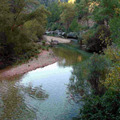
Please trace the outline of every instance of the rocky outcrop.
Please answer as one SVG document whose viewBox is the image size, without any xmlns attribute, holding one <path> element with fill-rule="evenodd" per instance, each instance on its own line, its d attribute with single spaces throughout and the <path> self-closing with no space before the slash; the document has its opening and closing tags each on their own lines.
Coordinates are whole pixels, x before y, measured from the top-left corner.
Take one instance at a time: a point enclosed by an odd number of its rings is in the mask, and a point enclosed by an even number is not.
<svg viewBox="0 0 120 120">
<path fill-rule="evenodd" d="M 78 34 L 75 32 L 71 32 L 67 34 L 67 38 L 72 38 L 77 39 L 78 38 Z"/>
<path fill-rule="evenodd" d="M 64 38 L 66 36 L 66 32 L 60 31 L 62 30 L 49 31 L 47 30 L 45 33 L 45 35 L 55 35 L 61 37 L 63 36 Z"/>
</svg>

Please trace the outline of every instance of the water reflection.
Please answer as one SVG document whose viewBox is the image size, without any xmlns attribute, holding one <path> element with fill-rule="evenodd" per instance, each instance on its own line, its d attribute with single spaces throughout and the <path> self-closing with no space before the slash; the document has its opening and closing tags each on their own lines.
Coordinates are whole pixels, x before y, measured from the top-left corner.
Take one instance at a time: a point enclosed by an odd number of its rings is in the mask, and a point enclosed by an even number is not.
<svg viewBox="0 0 120 120">
<path fill-rule="evenodd" d="M 49 95 L 45 92 L 46 91 L 42 89 L 42 86 L 32 88 L 32 86 L 26 87 L 21 86 L 21 88 L 19 88 L 23 91 L 24 95 L 25 93 L 29 94 L 27 95 L 33 98 L 33 99 L 46 100 L 44 99 L 48 98 Z"/>
<path fill-rule="evenodd" d="M 84 61 L 80 63 L 76 66 L 74 64 L 72 74 L 70 80 L 69 85 L 68 83 L 69 94 L 75 98 L 73 99 L 77 102 L 80 102 L 82 99 L 83 98 L 89 94 L 91 93 L 91 88 L 90 84 L 87 80 L 87 72 L 88 74 L 86 66 L 87 61 Z"/>
<path fill-rule="evenodd" d="M 19 90 L 15 85 L 16 81 L 12 81 L 11 83 L 7 81 L 1 81 L 0 86 L 0 100 L 2 104 L 1 105 L 0 120 L 17 120 L 21 119 L 19 120 L 26 119 L 33 120 L 36 116 L 34 111 L 31 110 L 33 109 L 29 109 L 29 108 L 25 102 L 25 97 L 24 95 L 26 94 L 21 94 L 21 90 L 20 92 Z"/>
<path fill-rule="evenodd" d="M 57 56 L 61 58 L 61 60 L 57 63 L 55 63 L 46 67 L 37 69 L 17 78 L 13 78 L 10 80 L 4 80 L 0 81 L 0 120 L 72 120 L 72 118 L 77 116 L 79 113 L 79 107 L 78 102 L 76 105 L 75 99 L 76 101 L 76 96 L 74 96 L 72 92 L 73 92 L 68 85 L 73 84 L 70 80 L 71 76 L 76 69 L 76 64 L 83 61 L 85 57 L 78 52 L 73 51 L 73 50 L 62 48 L 56 48 L 54 51 Z"/>
<path fill-rule="evenodd" d="M 61 59 L 58 63 L 60 64 L 58 65 L 64 67 L 68 66 L 72 66 L 73 70 L 72 69 L 70 80 L 69 78 L 68 90 L 67 95 L 68 93 L 68 97 L 70 101 L 75 101 L 73 102 L 79 103 L 84 96 L 91 93 L 91 87 L 89 83 L 86 78 L 88 72 L 87 71 L 86 63 L 88 62 L 90 55 L 91 54 L 84 54 L 84 52 L 74 50 L 62 47 L 61 46 L 58 50 L 58 48 L 54 48 L 54 51 L 55 55 L 59 56 Z"/>
<path fill-rule="evenodd" d="M 70 66 L 74 65 L 80 62 L 85 60 L 86 56 L 81 54 L 82 53 L 77 52 L 77 51 L 65 48 L 61 47 L 59 48 L 54 48 L 53 50 L 56 56 L 58 56 L 61 60 L 57 63 L 59 63 L 59 66 L 64 66 L 62 67 Z"/>
</svg>

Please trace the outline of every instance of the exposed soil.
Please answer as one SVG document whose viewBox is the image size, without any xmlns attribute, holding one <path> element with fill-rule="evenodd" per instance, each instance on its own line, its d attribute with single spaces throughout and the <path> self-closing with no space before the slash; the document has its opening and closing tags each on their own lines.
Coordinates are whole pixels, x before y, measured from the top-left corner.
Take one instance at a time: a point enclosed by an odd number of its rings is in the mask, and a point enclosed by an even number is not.
<svg viewBox="0 0 120 120">
<path fill-rule="evenodd" d="M 1 70 L 0 71 L 0 79 L 7 78 L 5 77 L 10 77 L 23 74 L 36 69 L 41 67 L 45 67 L 45 66 L 49 65 L 58 61 L 58 57 L 57 57 L 53 54 L 52 50 L 48 50 L 50 51 L 42 51 L 38 56 L 38 58 L 33 58 L 33 60 L 31 60 L 28 62 L 21 65 L 9 67 L 5 69 Z"/>
<path fill-rule="evenodd" d="M 43 37 L 46 41 L 51 42 L 51 40 L 58 41 L 60 43 L 70 43 L 71 41 L 72 40 L 68 39 L 58 37 L 48 36 L 44 35 Z"/>
<path fill-rule="evenodd" d="M 2 80 L 4 78 L 9 78 L 13 76 L 16 76 L 21 75 L 28 72 L 36 69 L 41 67 L 45 67 L 45 66 L 49 65 L 58 61 L 58 57 L 56 57 L 52 51 L 53 50 L 48 50 L 50 51 L 41 51 L 43 52 L 39 54 L 37 59 L 35 58 L 32 59 L 34 60 L 31 60 L 28 62 L 21 65 L 15 66 L 14 67 L 12 66 L 5 68 L 7 69 L 0 70 L 0 79 Z M 51 42 L 51 40 L 54 40 L 59 42 L 60 43 L 70 43 L 71 41 L 70 39 L 66 39 L 57 37 L 47 36 L 46 35 L 42 37 L 46 40 L 46 41 Z"/>
</svg>

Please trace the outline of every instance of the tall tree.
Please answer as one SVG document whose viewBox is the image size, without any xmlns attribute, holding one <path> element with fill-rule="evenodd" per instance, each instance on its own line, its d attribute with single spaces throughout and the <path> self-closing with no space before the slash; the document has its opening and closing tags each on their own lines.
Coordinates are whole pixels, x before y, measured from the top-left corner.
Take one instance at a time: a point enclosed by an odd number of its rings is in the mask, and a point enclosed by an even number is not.
<svg viewBox="0 0 120 120">
<path fill-rule="evenodd" d="M 31 42 L 31 38 L 30 36 L 26 34 L 26 28 L 24 25 L 26 22 L 36 20 L 38 25 L 42 26 L 39 29 L 45 29 L 44 27 L 46 23 L 47 13 L 48 13 L 45 9 L 44 7 L 41 7 L 32 11 L 30 10 L 30 6 L 31 8 L 33 4 L 31 4 L 31 2 L 24 0 L 4 0 L 0 0 L 0 56 L 2 60 L 2 61 L 9 62 L 7 61 L 12 61 L 17 57 L 21 55 L 25 54 L 30 51 L 31 51 L 33 47 L 32 44 L 30 47 Z M 37 27 L 36 29 L 33 30 L 37 31 L 38 29 Z M 30 29 L 32 29 L 31 27 Z"/>
<path fill-rule="evenodd" d="M 75 17 L 76 16 L 75 5 L 71 3 L 63 3 L 61 4 L 62 14 L 60 16 L 61 18 L 61 20 L 66 26 L 67 31 L 72 21 Z"/>
</svg>

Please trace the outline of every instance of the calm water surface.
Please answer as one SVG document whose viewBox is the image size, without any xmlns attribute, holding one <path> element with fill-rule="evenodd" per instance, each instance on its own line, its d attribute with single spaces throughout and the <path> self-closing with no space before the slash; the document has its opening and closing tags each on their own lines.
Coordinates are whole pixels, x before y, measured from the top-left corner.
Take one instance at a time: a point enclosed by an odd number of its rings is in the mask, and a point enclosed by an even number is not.
<svg viewBox="0 0 120 120">
<path fill-rule="evenodd" d="M 61 58 L 60 61 L 48 66 L 31 71 L 22 76 L 16 77 L 17 78 L 12 78 L 12 80 L 7 80 L 5 79 L 0 81 L 0 120 L 72 120 L 72 118 L 77 116 L 79 113 L 79 104 L 74 102 L 74 98 L 71 97 L 68 93 L 68 89 L 67 85 L 69 84 L 69 80 L 71 77 L 73 69 L 73 65 L 75 65 L 80 62 L 86 59 L 84 55 L 77 52 L 76 51 L 63 48 L 56 48 L 53 50 L 55 54 Z"/>
</svg>

